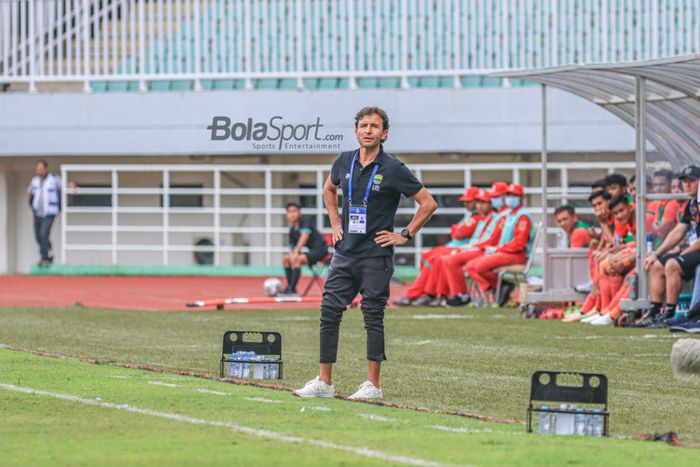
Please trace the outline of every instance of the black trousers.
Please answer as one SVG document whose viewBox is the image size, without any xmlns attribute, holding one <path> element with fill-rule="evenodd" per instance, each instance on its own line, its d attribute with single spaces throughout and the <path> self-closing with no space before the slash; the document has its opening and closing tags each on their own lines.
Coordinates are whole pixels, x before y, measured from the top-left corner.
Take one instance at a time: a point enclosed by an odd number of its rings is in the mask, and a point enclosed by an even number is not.
<svg viewBox="0 0 700 467">
<path fill-rule="evenodd" d="M 49 253 L 51 249 L 50 234 L 53 222 L 54 222 L 55 216 L 51 215 L 40 217 L 34 215 L 34 226 L 35 238 L 39 246 L 40 255 L 42 260 L 49 261 Z"/>
<path fill-rule="evenodd" d="M 343 313 L 359 291 L 362 295 L 361 308 L 367 334 L 367 359 L 374 361 L 386 360 L 384 348 L 384 311 L 389 295 L 391 278 L 394 271 L 392 256 L 355 258 L 342 255 L 336 252 L 333 257 L 330 267 L 328 277 L 325 283 L 321 305 L 320 330 L 320 363 L 336 363 L 339 334 L 339 329 Z"/>
</svg>

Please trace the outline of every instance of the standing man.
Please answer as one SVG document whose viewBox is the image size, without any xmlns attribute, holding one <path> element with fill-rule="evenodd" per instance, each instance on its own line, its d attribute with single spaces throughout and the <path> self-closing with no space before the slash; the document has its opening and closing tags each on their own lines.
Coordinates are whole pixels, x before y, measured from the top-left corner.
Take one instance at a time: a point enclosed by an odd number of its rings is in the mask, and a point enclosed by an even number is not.
<svg viewBox="0 0 700 467">
<path fill-rule="evenodd" d="M 44 160 L 40 160 L 36 163 L 35 174 L 28 188 L 29 203 L 32 208 L 34 216 L 34 226 L 35 238 L 38 244 L 41 258 L 38 264 L 44 266 L 51 264 L 53 260 L 52 246 L 50 240 L 50 233 L 55 217 L 60 213 L 60 192 L 61 186 L 60 177 L 48 171 L 48 163 Z"/>
<path fill-rule="evenodd" d="M 359 291 L 362 296 L 361 306 L 367 335 L 368 378 L 350 398 L 355 399 L 375 399 L 383 397 L 380 382 L 380 365 L 385 358 L 383 318 L 393 272 L 393 245 L 405 245 L 423 227 L 437 207 L 436 201 L 403 163 L 385 152 L 382 143 L 388 138 L 389 122 L 386 112 L 378 107 L 365 107 L 355 115 L 355 133 L 360 146 L 357 150 L 343 153 L 336 159 L 324 187 L 324 199 L 331 223 L 335 251 L 323 292 L 320 323 L 320 374 L 302 388 L 294 391 L 295 395 L 306 397 L 334 397 L 336 392 L 332 379 L 332 365 L 336 362 L 340 324 L 343 313 Z M 394 233 L 394 218 L 402 195 L 415 200 L 420 206 L 409 224 L 399 233 Z M 342 187 L 342 218 L 338 207 L 338 187 Z"/>
</svg>

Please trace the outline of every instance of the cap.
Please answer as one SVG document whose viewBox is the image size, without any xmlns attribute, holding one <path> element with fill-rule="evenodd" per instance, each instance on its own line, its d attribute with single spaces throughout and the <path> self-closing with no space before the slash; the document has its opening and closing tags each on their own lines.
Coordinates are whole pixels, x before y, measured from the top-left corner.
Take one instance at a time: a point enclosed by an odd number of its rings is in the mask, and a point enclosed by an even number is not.
<svg viewBox="0 0 700 467">
<path fill-rule="evenodd" d="M 462 201 L 466 202 L 474 200 L 476 194 L 479 190 L 479 188 L 475 186 L 470 186 L 472 187 L 467 188 L 463 194 L 459 198 L 460 201 Z"/>
<path fill-rule="evenodd" d="M 508 184 L 504 182 L 494 182 L 492 185 L 491 190 L 489 193 L 491 197 L 497 197 L 505 195 L 508 191 Z"/>
<path fill-rule="evenodd" d="M 512 194 L 519 196 L 524 196 L 524 190 L 521 184 L 512 183 L 508 185 L 507 192 L 507 193 Z"/>
<path fill-rule="evenodd" d="M 700 179 L 700 168 L 696 166 L 692 165 L 691 165 L 682 170 L 679 177 L 678 178 L 682 180 L 688 178 Z"/>
<path fill-rule="evenodd" d="M 490 202 L 491 200 L 491 195 L 486 190 L 480 189 L 475 196 L 475 199 L 479 201 L 486 202 Z"/>
</svg>

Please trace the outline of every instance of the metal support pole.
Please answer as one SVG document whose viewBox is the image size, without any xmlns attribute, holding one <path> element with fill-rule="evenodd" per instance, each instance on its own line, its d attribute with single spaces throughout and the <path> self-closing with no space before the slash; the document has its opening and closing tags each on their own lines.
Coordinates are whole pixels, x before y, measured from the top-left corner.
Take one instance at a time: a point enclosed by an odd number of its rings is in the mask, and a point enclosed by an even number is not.
<svg viewBox="0 0 700 467">
<path fill-rule="evenodd" d="M 541 191 L 542 213 L 541 227 L 542 249 L 543 293 L 547 293 L 549 286 L 547 260 L 548 250 L 548 209 L 547 186 L 548 175 L 547 130 L 547 86 L 543 84 L 541 87 Z M 532 247 L 537 249 L 537 244 Z"/>
<path fill-rule="evenodd" d="M 637 229 L 636 230 L 636 265 L 639 282 L 638 288 L 639 298 L 644 299 L 648 297 L 647 277 L 643 266 L 646 255 L 646 219 L 645 215 L 646 195 L 646 79 L 641 77 L 635 77 L 635 114 L 636 144 L 635 148 L 636 168 L 636 208 L 635 212 Z"/>
<path fill-rule="evenodd" d="M 636 310 L 648 308 L 650 305 L 646 272 L 643 265 L 646 257 L 646 218 L 645 214 L 646 196 L 646 78 L 635 77 L 635 152 L 636 170 L 635 175 L 637 188 L 635 201 L 636 205 L 635 215 L 636 219 L 636 269 L 638 276 L 638 300 L 622 300 L 620 306 L 622 310 Z"/>
</svg>

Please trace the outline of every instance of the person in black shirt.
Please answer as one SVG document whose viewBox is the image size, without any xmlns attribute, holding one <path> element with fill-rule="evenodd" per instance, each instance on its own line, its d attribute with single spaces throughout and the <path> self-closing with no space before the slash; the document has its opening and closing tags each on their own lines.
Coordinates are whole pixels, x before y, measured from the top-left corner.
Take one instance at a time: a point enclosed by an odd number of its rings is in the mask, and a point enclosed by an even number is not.
<svg viewBox="0 0 700 467">
<path fill-rule="evenodd" d="M 698 203 L 698 189 L 700 177 L 700 168 L 696 166 L 689 166 L 684 169 L 679 177 L 682 183 L 684 192 L 691 198 L 686 206 L 681 220 L 666 237 L 662 244 L 653 252 L 647 256 L 644 266 L 650 275 L 650 297 L 652 306 L 638 324 L 642 326 L 649 326 L 658 327 L 663 326 L 664 320 L 673 317 L 682 285 L 682 280 L 689 280 L 695 277 L 695 271 L 700 262 L 700 207 Z M 677 246 L 687 235 L 689 246 L 679 253 L 666 254 Z M 666 295 L 666 307 L 661 308 L 664 291 Z"/>
<path fill-rule="evenodd" d="M 312 265 L 322 260 L 328 253 L 328 246 L 324 237 L 319 232 L 311 220 L 302 216 L 300 205 L 294 202 L 286 204 L 286 217 L 290 225 L 289 236 L 289 252 L 284 257 L 283 262 L 288 286 L 281 292 L 285 295 L 296 294 L 296 286 L 301 274 L 301 267 L 305 264 Z"/>
<path fill-rule="evenodd" d="M 371 399 L 383 397 L 379 380 L 381 362 L 386 359 L 384 348 L 384 311 L 389 295 L 389 285 L 393 270 L 393 246 L 406 244 L 428 220 L 437 207 L 435 200 L 404 164 L 384 151 L 382 143 L 388 138 L 389 122 L 386 113 L 378 107 L 365 107 L 355 115 L 355 133 L 360 146 L 357 150 L 342 153 L 334 162 L 324 188 L 324 199 L 331 223 L 335 252 L 324 288 L 321 306 L 320 333 L 320 375 L 293 393 L 303 397 L 335 397 L 335 387 L 332 381 L 332 366 L 336 361 L 340 323 L 345 310 L 359 292 L 362 296 L 361 306 L 367 335 L 368 378 L 350 399 Z M 420 206 L 408 225 L 399 233 L 394 233 L 394 218 L 402 195 L 415 200 Z M 342 216 L 338 209 L 338 187 L 342 189 Z"/>
</svg>

